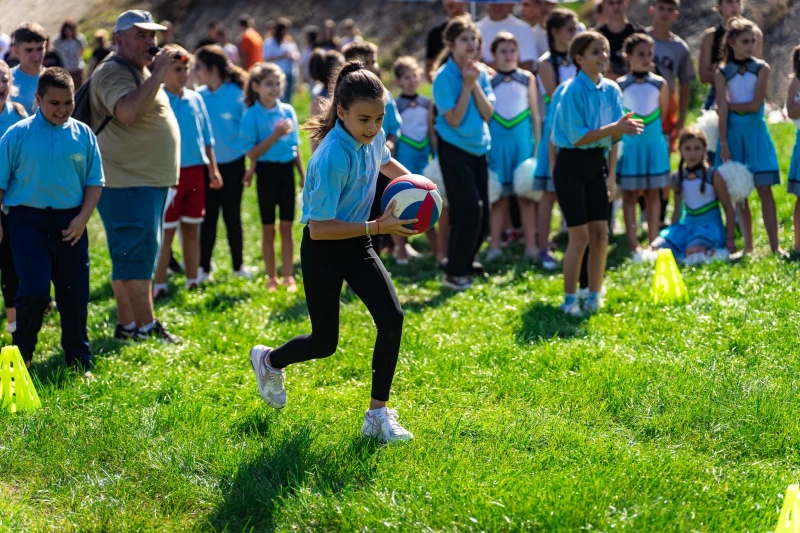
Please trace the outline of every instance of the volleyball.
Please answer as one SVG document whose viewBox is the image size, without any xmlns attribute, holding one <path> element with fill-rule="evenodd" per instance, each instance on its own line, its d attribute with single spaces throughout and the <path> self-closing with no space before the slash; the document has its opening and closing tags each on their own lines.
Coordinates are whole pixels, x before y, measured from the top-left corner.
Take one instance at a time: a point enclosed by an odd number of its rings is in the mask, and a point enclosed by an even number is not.
<svg viewBox="0 0 800 533">
<path fill-rule="evenodd" d="M 399 219 L 418 219 L 417 223 L 406 225 L 407 228 L 416 230 L 420 233 L 424 233 L 433 227 L 438 220 L 442 207 L 442 199 L 435 184 L 426 177 L 418 175 L 406 175 L 394 179 L 386 188 L 382 196 L 381 207 L 383 212 L 394 199 L 396 203 L 392 214 Z"/>
</svg>

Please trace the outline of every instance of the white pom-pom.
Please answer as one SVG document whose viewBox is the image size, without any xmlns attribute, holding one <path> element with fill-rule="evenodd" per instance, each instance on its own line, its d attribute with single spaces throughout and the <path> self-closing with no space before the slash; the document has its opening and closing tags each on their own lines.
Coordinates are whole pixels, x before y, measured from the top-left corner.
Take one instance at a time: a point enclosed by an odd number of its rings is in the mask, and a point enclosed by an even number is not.
<svg viewBox="0 0 800 533">
<path fill-rule="evenodd" d="M 448 204 L 444 183 L 438 158 L 433 159 L 431 159 L 423 171 L 423 175 L 429 179 L 435 184 L 442 199 L 442 206 L 447 208 Z"/>
<path fill-rule="evenodd" d="M 490 204 L 494 204 L 501 198 L 502 192 L 502 186 L 499 181 L 499 177 L 497 173 L 491 170 L 489 172 L 489 198 Z"/>
<path fill-rule="evenodd" d="M 521 163 L 514 171 L 514 176 L 513 187 L 515 192 L 518 197 L 526 198 L 535 201 L 540 201 L 545 191 L 537 191 L 533 189 L 533 176 L 536 165 L 536 158 L 529 158 Z"/>
<path fill-rule="evenodd" d="M 746 199 L 753 191 L 755 187 L 753 174 L 749 171 L 745 165 L 734 161 L 728 161 L 716 169 L 723 178 L 726 184 L 731 201 L 735 204 L 742 200 Z"/>
<path fill-rule="evenodd" d="M 703 112 L 694 125 L 704 133 L 708 141 L 708 151 L 716 151 L 716 147 L 719 140 L 719 118 L 717 112 L 708 110 Z"/>
</svg>

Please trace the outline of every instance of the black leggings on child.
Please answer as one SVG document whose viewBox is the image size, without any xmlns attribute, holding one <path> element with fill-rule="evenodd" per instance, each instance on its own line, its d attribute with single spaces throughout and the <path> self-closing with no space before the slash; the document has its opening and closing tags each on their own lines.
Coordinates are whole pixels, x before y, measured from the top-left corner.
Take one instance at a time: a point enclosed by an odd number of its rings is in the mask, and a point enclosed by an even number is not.
<svg viewBox="0 0 800 533">
<path fill-rule="evenodd" d="M 243 235 L 241 217 L 241 205 L 243 190 L 243 178 L 245 171 L 245 159 L 243 157 L 232 162 L 218 165 L 223 181 L 223 187 L 217 190 L 209 188 L 210 180 L 206 174 L 206 214 L 201 226 L 200 245 L 200 266 L 206 272 L 211 272 L 211 260 L 216 239 L 219 214 L 221 208 L 230 250 L 233 270 L 238 271 L 243 265 Z"/>
<path fill-rule="evenodd" d="M 438 145 L 440 166 L 445 187 L 448 192 L 450 231 L 448 247 L 448 263 L 446 270 L 449 275 L 462 276 L 470 274 L 474 257 L 488 234 L 489 224 L 488 171 L 486 155 L 476 156 L 440 139 Z"/>
<path fill-rule="evenodd" d="M 291 364 L 328 357 L 334 354 L 338 346 L 339 330 L 340 295 L 345 281 L 366 306 L 372 316 L 377 332 L 372 361 L 372 384 L 371 397 L 376 400 L 387 401 L 395 371 L 402 336 L 403 314 L 395 289 L 383 264 L 373 248 L 370 238 L 365 236 L 343 240 L 311 240 L 308 225 L 303 231 L 300 255 L 303 275 L 303 283 L 313 333 L 295 337 L 272 352 L 270 356 L 270 365 L 276 368 L 283 368 Z"/>
</svg>

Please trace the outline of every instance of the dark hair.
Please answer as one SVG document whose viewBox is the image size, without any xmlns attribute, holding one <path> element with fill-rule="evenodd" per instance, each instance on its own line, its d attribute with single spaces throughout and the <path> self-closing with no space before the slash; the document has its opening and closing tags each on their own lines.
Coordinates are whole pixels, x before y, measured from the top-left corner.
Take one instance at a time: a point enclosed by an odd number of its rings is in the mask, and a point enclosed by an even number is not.
<svg viewBox="0 0 800 533">
<path fill-rule="evenodd" d="M 800 44 L 792 50 L 792 62 L 794 77 L 796 78 L 800 78 Z"/>
<path fill-rule="evenodd" d="M 278 45 L 286 38 L 287 32 L 292 26 L 291 20 L 285 17 L 282 17 L 277 19 L 274 29 L 273 37 Z"/>
<path fill-rule="evenodd" d="M 23 43 L 40 43 L 48 40 L 48 35 L 45 29 L 39 24 L 35 22 L 24 22 L 15 29 L 13 36 L 13 43 L 18 46 Z"/>
<path fill-rule="evenodd" d="M 452 43 L 464 32 L 470 30 L 477 33 L 477 28 L 470 18 L 466 16 L 460 16 L 454 18 L 449 21 L 442 33 L 442 38 L 446 46 L 442 51 L 436 61 L 436 68 L 438 69 L 448 61 L 452 55 L 452 51 L 447 43 Z"/>
<path fill-rule="evenodd" d="M 248 76 L 246 72 L 239 67 L 234 65 L 228 58 L 223 48 L 218 45 L 207 45 L 198 49 L 195 54 L 196 59 L 204 64 L 207 68 L 211 69 L 216 68 L 223 83 L 230 80 L 243 90 L 247 89 L 248 80 Z"/>
<path fill-rule="evenodd" d="M 311 78 L 322 84 L 328 89 L 331 81 L 332 75 L 337 65 L 342 65 L 346 62 L 344 56 L 336 50 L 330 50 L 326 51 L 321 48 L 315 48 L 310 56 L 308 66 Z"/>
<path fill-rule="evenodd" d="M 71 19 L 66 19 L 62 25 L 60 31 L 60 35 L 61 39 L 66 39 L 65 31 L 68 29 L 72 30 L 73 35 L 72 39 L 77 39 L 77 22 Z"/>
<path fill-rule="evenodd" d="M 309 41 L 309 43 L 312 48 L 316 48 L 318 46 L 319 34 L 319 27 L 312 25 L 307 25 L 303 30 L 306 37 Z"/>
<path fill-rule="evenodd" d="M 734 51 L 730 43 L 731 40 L 734 40 L 744 33 L 749 32 L 756 33 L 757 27 L 753 22 L 743 17 L 735 17 L 728 22 L 727 30 L 723 40 L 724 53 L 723 58 L 723 63 L 726 64 L 732 62 L 735 58 Z"/>
<path fill-rule="evenodd" d="M 659 3 L 669 5 L 679 9 L 680 6 L 680 0 L 654 0 L 653 3 L 654 6 Z"/>
<path fill-rule="evenodd" d="M 649 35 L 642 33 L 635 33 L 626 38 L 622 46 L 622 49 L 626 55 L 631 55 L 635 49 L 637 45 L 644 43 L 648 43 L 651 47 L 655 45 L 654 41 Z"/>
<path fill-rule="evenodd" d="M 679 149 L 686 142 L 693 140 L 698 140 L 704 145 L 704 152 L 707 151 L 708 145 L 707 137 L 703 131 L 696 127 L 685 127 L 679 134 L 678 139 L 678 143 Z M 684 178 L 684 172 L 685 162 L 681 154 L 679 163 L 677 176 L 678 180 L 674 190 L 680 195 L 682 188 L 682 182 Z M 701 184 L 700 192 L 705 194 L 706 182 L 704 179 Z"/>
<path fill-rule="evenodd" d="M 44 70 L 38 79 L 37 92 L 42 98 L 50 88 L 68 89 L 72 92 L 74 92 L 74 85 L 72 77 L 65 69 L 58 67 L 52 67 Z"/>
<path fill-rule="evenodd" d="M 593 30 L 590 30 L 576 35 L 571 42 L 569 50 L 569 58 L 579 71 L 580 67 L 576 59 L 576 57 L 584 54 L 589 47 L 595 42 L 602 42 L 607 50 L 610 48 L 608 40 L 600 33 Z"/>
<path fill-rule="evenodd" d="M 363 61 L 371 54 L 377 60 L 378 50 L 377 45 L 368 41 L 353 41 L 343 48 L 342 52 L 346 61 L 356 60 L 359 59 Z"/>
<path fill-rule="evenodd" d="M 555 8 L 548 17 L 546 21 L 546 30 L 549 49 L 552 55 L 555 48 L 555 40 L 553 36 L 553 33 L 567 25 L 571 21 L 578 22 L 578 17 L 573 11 L 562 8 Z"/>
<path fill-rule="evenodd" d="M 254 22 L 253 18 L 249 15 L 248 14 L 244 14 L 240 16 L 238 20 L 238 24 L 242 27 L 246 28 L 250 28 L 254 26 Z"/>
<path fill-rule="evenodd" d="M 385 89 L 379 78 L 365 67 L 362 61 L 350 61 L 338 71 L 331 93 L 333 97 L 322 101 L 320 113 L 310 118 L 302 128 L 308 132 L 311 139 L 320 143 L 335 125 L 337 118 L 337 110 L 339 106 L 346 110 L 358 101 L 373 100 L 383 100 L 385 96 Z"/>
<path fill-rule="evenodd" d="M 490 50 L 492 54 L 495 54 L 497 49 L 501 44 L 506 43 L 512 43 L 516 45 L 519 51 L 519 44 L 516 38 L 512 33 L 505 31 L 499 31 L 493 39 L 490 45 Z"/>
<path fill-rule="evenodd" d="M 252 66 L 248 74 L 248 79 L 247 88 L 245 92 L 245 103 L 247 107 L 253 106 L 259 99 L 257 91 L 253 89 L 253 84 L 260 84 L 266 78 L 271 75 L 275 75 L 279 78 L 282 90 L 285 86 L 286 82 L 286 75 L 276 64 L 268 62 L 259 62 Z"/>
</svg>

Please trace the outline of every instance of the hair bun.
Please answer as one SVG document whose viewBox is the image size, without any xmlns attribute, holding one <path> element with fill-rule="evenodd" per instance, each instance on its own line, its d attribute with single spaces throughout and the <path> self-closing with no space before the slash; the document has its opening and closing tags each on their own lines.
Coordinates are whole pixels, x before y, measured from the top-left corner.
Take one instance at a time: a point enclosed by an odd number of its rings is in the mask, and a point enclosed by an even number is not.
<svg viewBox="0 0 800 533">
<path fill-rule="evenodd" d="M 337 78 L 337 79 L 341 80 L 345 76 L 351 73 L 356 72 L 365 68 L 364 63 L 359 59 L 353 59 L 345 64 L 341 69 Z"/>
</svg>

